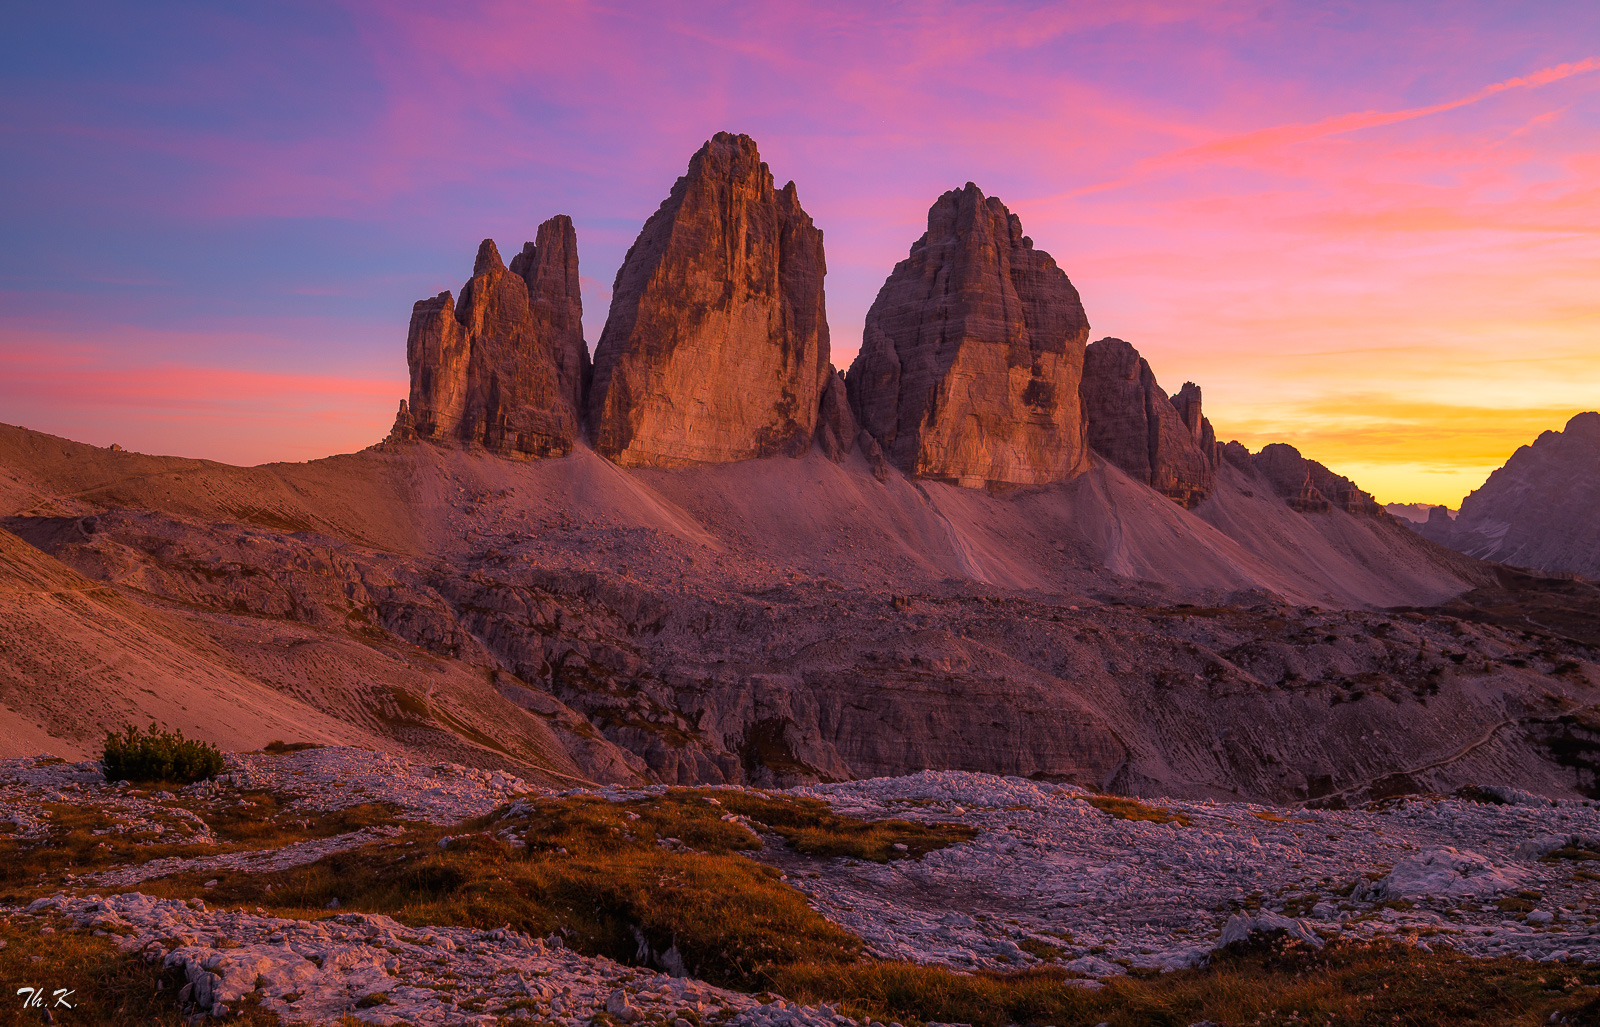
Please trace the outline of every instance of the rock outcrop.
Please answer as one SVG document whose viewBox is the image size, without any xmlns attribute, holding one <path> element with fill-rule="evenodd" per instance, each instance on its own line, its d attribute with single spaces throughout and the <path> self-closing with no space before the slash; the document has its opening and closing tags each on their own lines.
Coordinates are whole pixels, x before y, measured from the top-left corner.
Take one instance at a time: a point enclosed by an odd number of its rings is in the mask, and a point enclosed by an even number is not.
<svg viewBox="0 0 1600 1027">
<path fill-rule="evenodd" d="M 1320 463 L 1305 458 L 1293 446 L 1277 443 L 1266 446 L 1251 459 L 1252 466 L 1292 508 L 1303 513 L 1317 513 L 1336 508 L 1355 515 L 1375 516 L 1384 512 L 1382 506 L 1369 494 L 1360 489 L 1349 479 L 1336 474 Z"/>
<path fill-rule="evenodd" d="M 623 466 L 666 466 L 725 462 L 783 454 L 798 455 L 811 447 L 819 402 L 831 368 L 823 286 L 825 270 L 822 233 L 800 206 L 793 182 L 779 190 L 750 137 L 720 133 L 698 151 L 657 212 L 649 218 L 617 274 L 609 316 L 597 349 L 588 413 L 595 449 Z"/>
<path fill-rule="evenodd" d="M 1600 578 L 1600 454 L 1600 412 L 1584 412 L 1571 418 L 1563 431 L 1545 431 L 1530 445 L 1522 446 L 1476 490 L 1464 499 L 1452 525 L 1446 518 L 1436 522 L 1432 517 L 1422 532 L 1430 538 L 1470 555 L 1535 569 Z"/>
<path fill-rule="evenodd" d="M 829 459 L 839 463 L 855 446 L 859 428 L 849 405 L 846 382 L 841 372 L 833 371 L 829 376 L 820 400 L 816 428 L 816 438 L 818 446 Z"/>
<path fill-rule="evenodd" d="M 890 274 L 867 315 L 861 349 L 847 376 L 851 405 L 860 423 L 881 445 L 889 461 L 909 474 L 972 486 L 1045 483 L 1074 477 L 1089 465 L 1078 388 L 1089 326 L 1077 291 L 1051 257 L 1024 235 L 1019 217 L 971 183 L 943 195 L 930 207 L 927 230 Z"/>
<path fill-rule="evenodd" d="M 1090 445 L 1097 453 L 1132 476 L 1190 509 L 1209 496 L 1214 484 L 1215 438 L 1209 423 L 1201 414 L 1200 388 L 1190 382 L 1172 398 L 1162 390 L 1148 364 L 1127 341 L 1107 337 L 1087 346 L 1080 389 Z"/>
<path fill-rule="evenodd" d="M 448 291 L 414 305 L 408 338 L 408 362 L 411 373 L 410 414 L 418 438 L 476 444 L 504 456 L 541 457 L 568 453 L 578 437 L 588 359 L 581 328 L 581 311 L 575 234 L 569 218 L 559 215 L 545 222 L 508 269 L 492 239 L 481 243 L 472 275 L 456 301 Z"/>
</svg>

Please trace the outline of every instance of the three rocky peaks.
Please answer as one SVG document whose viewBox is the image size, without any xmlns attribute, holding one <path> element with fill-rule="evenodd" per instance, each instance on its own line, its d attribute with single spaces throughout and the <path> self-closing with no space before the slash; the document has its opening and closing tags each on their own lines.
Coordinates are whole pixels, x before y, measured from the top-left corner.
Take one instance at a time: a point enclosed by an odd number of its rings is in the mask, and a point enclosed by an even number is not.
<svg viewBox="0 0 1600 1027">
<path fill-rule="evenodd" d="M 1090 450 L 1186 507 L 1206 498 L 1221 460 L 1251 467 L 1299 510 L 1377 511 L 1372 497 L 1285 445 L 1252 456 L 1236 442 L 1219 447 L 1193 382 L 1169 398 L 1132 345 L 1114 338 L 1088 344 L 1089 324 L 1077 291 L 1049 254 L 1036 248 L 1015 214 L 971 184 L 940 196 L 929 210 L 927 230 L 889 276 L 866 318 L 861 350 L 846 374 L 831 365 L 825 303 L 823 235 L 801 206 L 793 181 L 779 189 L 749 136 L 720 133 L 702 146 L 629 250 L 615 280 L 609 314 L 591 364 L 584 340 L 575 231 L 564 214 L 547 220 L 507 268 L 492 239 L 481 243 L 472 276 L 455 300 L 448 291 L 414 305 L 409 332 L 410 400 L 401 404 L 395 436 L 480 446 L 507 457 L 536 458 L 570 453 L 585 429 L 596 451 L 623 466 L 667 467 L 803 454 L 814 444 L 835 461 L 859 450 L 882 478 L 890 464 L 910 476 L 974 487 L 1045 484 L 1073 478 L 1090 466 Z"/>
</svg>

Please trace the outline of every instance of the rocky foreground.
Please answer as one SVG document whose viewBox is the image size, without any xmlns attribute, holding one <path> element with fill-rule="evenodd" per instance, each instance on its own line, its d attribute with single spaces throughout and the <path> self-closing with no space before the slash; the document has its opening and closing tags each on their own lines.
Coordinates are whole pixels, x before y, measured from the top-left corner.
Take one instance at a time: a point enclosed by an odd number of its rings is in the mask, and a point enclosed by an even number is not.
<svg viewBox="0 0 1600 1027">
<path fill-rule="evenodd" d="M 0 928 L 85 932 L 183 975 L 173 1001 L 190 1013 L 220 1016 L 245 1008 L 270 1011 L 287 1023 L 495 1023 L 507 1018 L 587 1025 L 599 1014 L 621 1022 L 768 1024 L 855 1023 L 830 1006 L 802 1006 L 770 993 L 731 990 L 692 979 L 677 946 L 654 950 L 641 933 L 635 966 L 574 951 L 558 933 L 536 938 L 512 929 L 430 925 L 404 909 L 385 913 L 327 907 L 294 913 L 228 900 L 257 877 L 310 866 L 339 853 L 400 854 L 415 847 L 504 855 L 540 849 L 542 826 L 582 799 L 635 811 L 673 795 L 716 812 L 746 796 L 822 803 L 853 820 L 976 829 L 971 839 L 929 850 L 897 843 L 886 861 L 808 855 L 742 814 L 719 813 L 728 831 L 753 833 L 747 858 L 773 868 L 823 916 L 865 943 L 864 956 L 971 972 L 1048 967 L 1089 993 L 1118 978 L 1204 966 L 1219 948 L 1265 934 L 1307 951 L 1342 942 L 1382 940 L 1433 950 L 1567 963 L 1600 961 L 1600 877 L 1582 869 L 1600 856 L 1600 811 L 1592 801 L 1552 801 L 1507 788 L 1478 788 L 1456 797 L 1408 796 L 1349 811 L 1190 801 L 1135 801 L 1019 778 L 944 772 L 759 793 L 740 788 L 549 791 L 504 774 L 445 764 L 427 766 L 351 747 L 273 753 L 233 754 L 223 777 L 178 791 L 153 791 L 105 782 L 95 765 L 43 757 L 0 762 L 0 843 L 10 864 Z M 20 868 L 86 832 L 104 839 L 70 871 L 58 865 L 25 881 Z M 241 840 L 253 807 L 302 831 L 263 848 Z M 318 833 L 317 826 L 382 809 L 356 830 Z M 690 858 L 697 850 L 676 838 L 660 838 L 658 848 Z"/>
</svg>

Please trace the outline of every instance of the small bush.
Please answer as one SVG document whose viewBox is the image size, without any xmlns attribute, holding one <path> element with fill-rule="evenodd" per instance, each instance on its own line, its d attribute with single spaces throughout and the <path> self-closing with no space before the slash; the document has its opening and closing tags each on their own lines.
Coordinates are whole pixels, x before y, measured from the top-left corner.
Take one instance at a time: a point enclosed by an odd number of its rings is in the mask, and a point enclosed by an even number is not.
<svg viewBox="0 0 1600 1027">
<path fill-rule="evenodd" d="M 108 732 L 103 751 L 102 764 L 107 781 L 149 782 L 153 781 L 190 783 L 215 777 L 224 767 L 223 756 L 216 746 L 194 740 L 185 739 L 181 731 L 173 732 L 160 731 L 154 722 L 145 734 L 131 725 L 121 734 Z"/>
</svg>

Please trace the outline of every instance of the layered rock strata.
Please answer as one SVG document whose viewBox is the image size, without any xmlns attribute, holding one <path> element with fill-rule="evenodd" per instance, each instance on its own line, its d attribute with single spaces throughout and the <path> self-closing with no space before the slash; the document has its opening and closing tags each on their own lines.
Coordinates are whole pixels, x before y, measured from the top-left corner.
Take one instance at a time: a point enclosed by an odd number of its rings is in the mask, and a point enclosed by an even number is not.
<svg viewBox="0 0 1600 1027">
<path fill-rule="evenodd" d="M 1089 326 L 1078 294 L 1065 273 L 1023 233 L 1019 217 L 970 183 L 941 196 L 929 210 L 927 230 L 888 277 L 866 318 L 862 347 L 847 376 L 851 405 L 860 423 L 881 445 L 889 461 L 912 475 L 972 486 L 1046 483 L 1072 477 L 1087 468 L 1088 456 L 1078 389 Z"/>
<path fill-rule="evenodd" d="M 447 291 L 414 305 L 406 352 L 411 373 L 410 414 L 418 438 L 476 444 L 505 456 L 536 457 L 567 454 L 578 437 L 588 357 L 581 330 L 581 307 L 575 234 L 569 218 L 560 215 L 545 222 L 508 269 L 492 239 L 481 243 L 471 279 L 462 287 L 459 302 Z"/>
<path fill-rule="evenodd" d="M 646 223 L 617 274 L 609 316 L 597 349 L 588 413 L 595 449 L 623 466 L 673 466 L 802 453 L 811 447 L 820 399 L 831 369 L 823 285 L 825 270 L 822 235 L 800 205 L 793 182 L 779 189 L 749 136 L 720 133 L 698 151 L 657 212 Z"/>
<path fill-rule="evenodd" d="M 1148 364 L 1131 344 L 1117 338 L 1104 338 L 1086 348 L 1080 392 L 1091 448 L 1123 471 L 1190 509 L 1208 497 L 1214 486 L 1215 438 L 1208 421 L 1201 414 L 1200 388 L 1188 382 L 1175 398 L 1163 392 Z"/>
<path fill-rule="evenodd" d="M 1332 509 L 1339 509 L 1355 515 L 1375 516 L 1383 512 L 1382 506 L 1349 479 L 1336 474 L 1320 463 L 1305 458 L 1293 446 L 1279 443 L 1268 445 L 1251 458 L 1251 467 L 1272 485 L 1274 491 L 1294 509 L 1304 513 L 1326 512 Z"/>
</svg>

